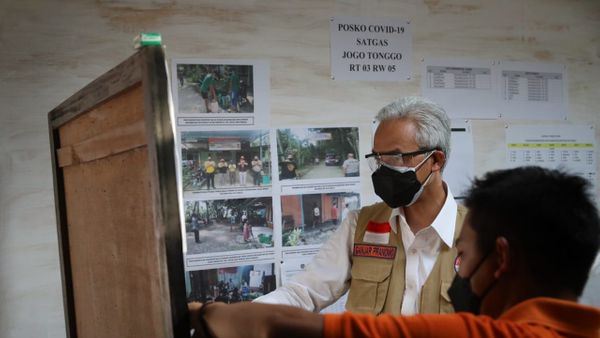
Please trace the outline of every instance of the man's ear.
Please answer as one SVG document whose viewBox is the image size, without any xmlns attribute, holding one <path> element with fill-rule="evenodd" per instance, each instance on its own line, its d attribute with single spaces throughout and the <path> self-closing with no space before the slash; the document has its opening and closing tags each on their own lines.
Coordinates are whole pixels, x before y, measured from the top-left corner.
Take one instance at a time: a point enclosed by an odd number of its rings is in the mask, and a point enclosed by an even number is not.
<svg viewBox="0 0 600 338">
<path fill-rule="evenodd" d="M 496 239 L 496 247 L 497 263 L 497 267 L 494 272 L 494 276 L 497 280 L 502 274 L 511 269 L 513 263 L 511 259 L 510 250 L 510 246 L 506 238 L 501 236 Z"/>
<path fill-rule="evenodd" d="M 432 156 L 432 157 L 434 161 L 432 168 L 433 171 L 440 171 L 443 167 L 446 161 L 446 157 L 444 152 L 439 150 L 435 150 Z"/>
</svg>

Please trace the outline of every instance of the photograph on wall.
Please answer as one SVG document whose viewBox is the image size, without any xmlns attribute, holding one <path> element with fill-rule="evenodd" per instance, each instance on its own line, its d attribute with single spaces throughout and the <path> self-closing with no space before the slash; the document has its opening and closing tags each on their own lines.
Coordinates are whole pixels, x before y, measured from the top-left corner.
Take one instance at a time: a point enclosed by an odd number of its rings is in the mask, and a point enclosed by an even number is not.
<svg viewBox="0 0 600 338">
<path fill-rule="evenodd" d="M 250 301 L 270 292 L 276 289 L 276 280 L 273 263 L 259 264 L 219 268 L 215 269 L 192 271 L 187 271 L 186 288 L 187 300 L 200 302 L 213 301 L 221 302 L 230 304 L 245 301 Z"/>
<path fill-rule="evenodd" d="M 182 186 L 185 197 L 191 197 L 190 192 L 207 192 L 241 190 L 271 186 L 271 158 L 269 130 L 234 130 L 232 131 L 181 131 L 180 143 L 182 167 Z"/>
<path fill-rule="evenodd" d="M 278 177 L 281 182 L 293 180 L 322 179 L 348 177 L 359 177 L 360 163 L 358 153 L 358 128 L 353 127 L 345 128 L 300 128 L 278 129 L 276 134 L 277 138 L 278 164 L 279 170 Z"/>
<path fill-rule="evenodd" d="M 254 113 L 253 103 L 254 99 L 253 90 L 253 67 L 249 65 L 179 64 L 177 68 L 177 89 L 179 101 L 178 112 L 182 114 L 233 113 Z"/>
<path fill-rule="evenodd" d="M 273 210 L 271 197 L 260 197 L 254 198 L 200 201 L 185 201 L 184 215 L 187 255 L 255 249 L 261 249 L 273 247 Z"/>
<path fill-rule="evenodd" d="M 173 77 L 172 86 L 178 124 L 184 126 L 200 125 L 211 126 L 266 126 L 265 119 L 269 114 L 269 72 L 268 63 L 254 60 L 218 60 L 182 59 L 173 61 L 172 66 Z"/>
<path fill-rule="evenodd" d="M 357 209 L 360 207 L 360 199 L 358 193 L 350 192 L 341 193 L 337 192 L 335 193 L 292 195 L 281 196 L 281 203 L 282 245 L 285 247 L 291 247 L 305 245 L 318 245 L 323 244 L 326 240 L 337 228 L 350 210 Z"/>
</svg>

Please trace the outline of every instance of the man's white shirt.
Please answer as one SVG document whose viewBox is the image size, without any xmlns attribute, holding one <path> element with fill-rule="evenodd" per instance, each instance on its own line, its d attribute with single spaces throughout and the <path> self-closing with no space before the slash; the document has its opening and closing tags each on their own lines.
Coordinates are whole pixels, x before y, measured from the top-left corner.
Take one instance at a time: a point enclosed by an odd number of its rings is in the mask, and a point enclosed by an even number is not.
<svg viewBox="0 0 600 338">
<path fill-rule="evenodd" d="M 397 226 L 396 220 L 400 220 L 400 226 L 401 236 L 406 256 L 405 271 L 405 290 L 402 303 L 401 314 L 405 315 L 416 314 L 419 310 L 419 303 L 421 290 L 435 263 L 440 251 L 440 246 L 442 241 L 449 247 L 453 247 L 455 225 L 457 212 L 457 205 L 449 191 L 448 196 L 441 210 L 431 225 L 414 234 L 406 221 L 403 209 L 399 208 L 394 209 L 391 216 L 390 223 L 392 231 L 396 232 Z"/>
</svg>

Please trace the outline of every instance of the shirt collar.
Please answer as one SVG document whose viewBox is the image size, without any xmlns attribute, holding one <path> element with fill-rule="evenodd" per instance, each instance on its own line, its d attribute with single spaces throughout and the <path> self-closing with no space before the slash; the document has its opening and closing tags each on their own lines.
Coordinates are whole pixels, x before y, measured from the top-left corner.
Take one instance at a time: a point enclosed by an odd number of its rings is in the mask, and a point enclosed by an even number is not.
<svg viewBox="0 0 600 338">
<path fill-rule="evenodd" d="M 430 226 L 435 230 L 438 235 L 447 246 L 451 248 L 454 244 L 454 237 L 457 209 L 457 204 L 448 186 L 447 189 L 446 199 L 440 211 Z M 398 208 L 394 208 L 391 213 L 389 223 L 393 232 L 397 233 L 398 229 L 397 216 L 404 218 L 404 212 L 402 207 Z"/>
</svg>

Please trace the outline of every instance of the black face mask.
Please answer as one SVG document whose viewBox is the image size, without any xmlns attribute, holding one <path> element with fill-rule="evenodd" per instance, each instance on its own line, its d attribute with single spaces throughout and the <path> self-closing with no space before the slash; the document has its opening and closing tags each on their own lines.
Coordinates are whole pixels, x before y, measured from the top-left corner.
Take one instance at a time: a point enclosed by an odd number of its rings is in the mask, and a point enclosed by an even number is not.
<svg viewBox="0 0 600 338">
<path fill-rule="evenodd" d="M 495 281 L 491 283 L 481 296 L 476 295 L 472 290 L 470 280 L 471 278 L 477 271 L 489 254 L 488 252 L 479 262 L 471 275 L 471 276 L 463 278 L 457 272 L 451 285 L 447 291 L 453 305 L 455 312 L 468 312 L 479 316 L 481 303 L 483 299 L 495 284 Z"/>
<path fill-rule="evenodd" d="M 385 165 L 381 165 L 372 175 L 372 181 L 375 193 L 391 208 L 396 208 L 402 206 L 408 206 L 415 202 L 422 192 L 424 187 L 417 179 L 416 172 L 429 157 L 428 155 L 419 165 L 413 169 L 402 172 L 393 169 Z M 425 181 L 427 181 L 432 173 L 430 173 Z"/>
</svg>

